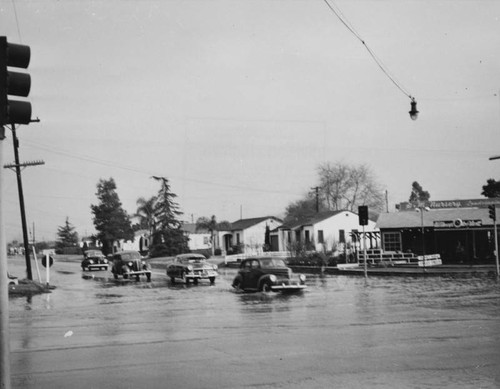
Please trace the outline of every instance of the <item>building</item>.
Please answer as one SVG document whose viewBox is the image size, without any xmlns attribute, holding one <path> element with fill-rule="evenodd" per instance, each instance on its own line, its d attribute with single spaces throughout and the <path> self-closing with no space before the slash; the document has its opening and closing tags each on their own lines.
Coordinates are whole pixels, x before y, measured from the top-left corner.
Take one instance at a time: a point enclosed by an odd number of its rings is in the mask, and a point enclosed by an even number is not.
<svg viewBox="0 0 500 389">
<path fill-rule="evenodd" d="M 276 228 L 282 224 L 281 220 L 273 216 L 266 216 L 266 217 L 243 219 L 231 223 L 231 227 L 230 231 L 220 231 L 219 236 L 222 243 L 222 248 L 226 254 L 236 254 L 240 253 L 248 255 L 257 255 L 262 254 L 265 242 L 266 230 L 270 231 Z"/>
<path fill-rule="evenodd" d="M 184 232 L 188 239 L 188 247 L 191 252 L 212 252 L 212 239 L 210 231 L 206 230 L 196 230 L 196 223 L 183 223 L 181 228 Z M 217 242 L 215 242 L 215 247 L 217 247 Z"/>
<path fill-rule="evenodd" d="M 477 200 L 429 201 L 422 207 L 413 207 L 407 203 L 401 203 L 399 212 L 381 214 L 376 222 L 381 234 L 381 247 L 384 252 L 393 252 L 414 253 L 418 255 L 440 254 L 443 264 L 467 263 L 472 264 L 491 263 L 495 261 L 494 222 L 489 216 L 488 205 L 496 204 L 498 200 L 490 199 L 481 199 Z"/>
<path fill-rule="evenodd" d="M 314 250 L 320 252 L 329 252 L 350 253 L 362 249 L 360 242 L 363 228 L 359 223 L 359 218 L 357 214 L 346 210 L 341 211 L 331 211 L 321 212 L 311 217 L 300 220 L 296 222 L 280 226 L 271 232 L 271 245 L 273 251 L 290 251 L 300 245 L 304 246 L 307 250 Z M 367 247 L 372 248 L 378 248 L 380 239 L 379 232 L 374 221 L 369 220 L 365 230 L 367 238 Z"/>
</svg>

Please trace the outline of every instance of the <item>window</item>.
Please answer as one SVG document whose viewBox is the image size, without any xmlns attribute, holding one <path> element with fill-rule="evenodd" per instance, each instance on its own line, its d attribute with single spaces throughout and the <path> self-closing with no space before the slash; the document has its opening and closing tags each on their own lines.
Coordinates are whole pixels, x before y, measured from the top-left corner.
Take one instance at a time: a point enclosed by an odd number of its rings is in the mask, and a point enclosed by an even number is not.
<svg viewBox="0 0 500 389">
<path fill-rule="evenodd" d="M 305 242 L 306 244 L 310 243 L 310 233 L 307 229 L 305 232 Z"/>
<path fill-rule="evenodd" d="M 204 237 L 203 239 L 204 243 L 203 241 L 204 245 L 205 245 L 209 244 L 209 237 Z"/>
<path fill-rule="evenodd" d="M 383 246 L 383 250 L 386 251 L 401 251 L 401 234 L 398 232 L 384 232 L 382 236 Z"/>
<path fill-rule="evenodd" d="M 236 235 L 236 244 L 239 245 L 240 243 L 240 235 L 238 232 Z"/>
<path fill-rule="evenodd" d="M 345 243 L 345 231 L 344 229 L 340 229 L 339 232 L 339 243 Z"/>
<path fill-rule="evenodd" d="M 324 235 L 323 230 L 318 230 L 318 243 L 319 243 L 323 244 L 324 242 Z"/>
</svg>

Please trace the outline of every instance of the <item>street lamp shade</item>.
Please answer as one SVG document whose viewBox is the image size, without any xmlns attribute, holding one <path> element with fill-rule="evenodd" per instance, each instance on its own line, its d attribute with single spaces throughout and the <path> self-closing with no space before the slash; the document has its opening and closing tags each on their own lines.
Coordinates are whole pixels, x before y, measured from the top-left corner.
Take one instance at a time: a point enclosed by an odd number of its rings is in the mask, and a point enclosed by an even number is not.
<svg viewBox="0 0 500 389">
<path fill-rule="evenodd" d="M 409 112 L 410 116 L 412 120 L 416 120 L 418 117 L 419 112 L 417 109 L 416 105 L 417 103 L 414 98 L 412 98 L 411 105 L 411 109 Z"/>
</svg>

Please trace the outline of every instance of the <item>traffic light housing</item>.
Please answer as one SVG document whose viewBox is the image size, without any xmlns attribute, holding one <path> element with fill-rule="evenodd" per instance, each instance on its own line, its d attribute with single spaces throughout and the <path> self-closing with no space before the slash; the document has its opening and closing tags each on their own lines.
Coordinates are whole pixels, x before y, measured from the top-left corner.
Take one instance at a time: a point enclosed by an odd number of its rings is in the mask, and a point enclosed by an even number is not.
<svg viewBox="0 0 500 389">
<path fill-rule="evenodd" d="M 368 219 L 369 221 L 368 214 L 368 206 L 358 206 L 359 225 L 365 226 L 368 225 Z"/>
<path fill-rule="evenodd" d="M 31 79 L 30 74 L 11 71 L 7 67 L 28 68 L 31 54 L 29 46 L 8 43 L 6 37 L 0 37 L 0 125 L 13 124 L 30 124 L 32 111 L 30 102 L 9 99 L 9 95 L 25 97 L 29 95 L 31 84 Z"/>
<path fill-rule="evenodd" d="M 488 206 L 489 214 L 489 218 L 493 220 L 494 221 L 496 221 L 496 206 L 494 205 L 490 205 Z"/>
</svg>

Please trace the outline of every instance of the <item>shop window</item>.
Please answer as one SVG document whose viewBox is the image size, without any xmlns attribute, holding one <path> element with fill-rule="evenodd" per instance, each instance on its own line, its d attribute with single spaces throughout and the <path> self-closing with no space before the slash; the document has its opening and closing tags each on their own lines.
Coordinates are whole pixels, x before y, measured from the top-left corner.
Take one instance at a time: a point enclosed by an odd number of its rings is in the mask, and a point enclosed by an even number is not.
<svg viewBox="0 0 500 389">
<path fill-rule="evenodd" d="M 402 251 L 401 238 L 401 234 L 398 232 L 387 232 L 383 233 L 383 250 L 386 251 Z"/>
</svg>

